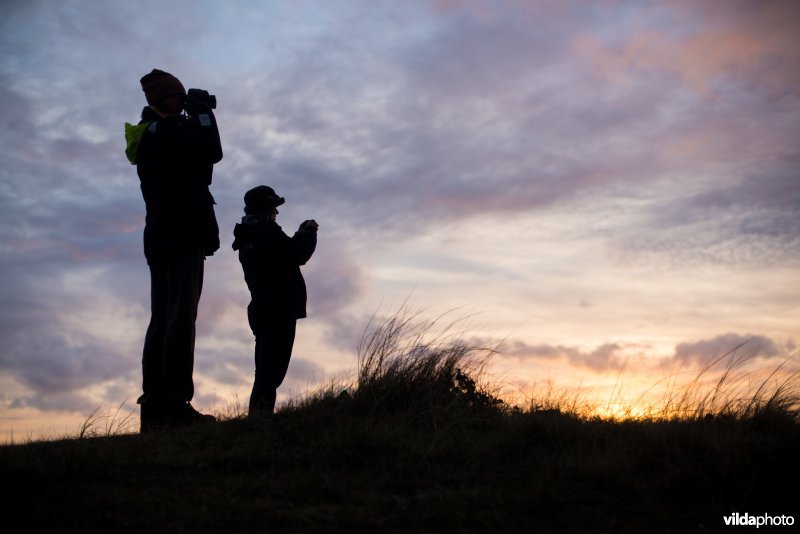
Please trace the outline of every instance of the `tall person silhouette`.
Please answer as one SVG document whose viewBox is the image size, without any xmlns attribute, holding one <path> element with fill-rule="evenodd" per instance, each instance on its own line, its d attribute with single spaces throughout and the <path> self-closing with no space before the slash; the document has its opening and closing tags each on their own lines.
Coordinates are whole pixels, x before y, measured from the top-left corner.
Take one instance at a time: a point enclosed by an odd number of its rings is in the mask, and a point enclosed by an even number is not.
<svg viewBox="0 0 800 534">
<path fill-rule="evenodd" d="M 146 209 L 144 236 L 144 252 L 150 272 L 151 286 L 151 318 L 145 337 L 142 361 L 143 393 L 137 401 L 141 406 L 141 431 L 146 432 L 164 426 L 177 426 L 213 421 L 213 416 L 201 414 L 190 403 L 194 394 L 193 371 L 197 312 L 203 284 L 204 260 L 219 248 L 219 231 L 214 211 L 214 200 L 210 192 L 214 164 L 223 159 L 220 138 L 213 110 L 217 99 L 204 90 L 192 89 L 187 92 L 177 77 L 155 68 L 140 80 L 147 102 L 138 125 L 126 124 L 127 156 L 136 165 Z"/>
</svg>

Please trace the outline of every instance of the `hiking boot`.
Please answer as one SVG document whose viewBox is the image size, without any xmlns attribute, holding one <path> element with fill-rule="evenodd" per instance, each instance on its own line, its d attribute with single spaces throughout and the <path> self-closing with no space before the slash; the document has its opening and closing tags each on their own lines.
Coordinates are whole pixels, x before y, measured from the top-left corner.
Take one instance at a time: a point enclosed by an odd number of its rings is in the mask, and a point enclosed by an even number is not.
<svg viewBox="0 0 800 534">
<path fill-rule="evenodd" d="M 147 433 L 163 427 L 167 425 L 167 415 L 164 404 L 151 400 L 150 401 L 140 402 L 140 433 Z"/>
<path fill-rule="evenodd" d="M 188 401 L 172 405 L 169 411 L 169 423 L 173 426 L 186 426 L 190 425 L 212 423 L 216 422 L 216 418 L 211 415 L 202 413 L 193 408 Z"/>
</svg>

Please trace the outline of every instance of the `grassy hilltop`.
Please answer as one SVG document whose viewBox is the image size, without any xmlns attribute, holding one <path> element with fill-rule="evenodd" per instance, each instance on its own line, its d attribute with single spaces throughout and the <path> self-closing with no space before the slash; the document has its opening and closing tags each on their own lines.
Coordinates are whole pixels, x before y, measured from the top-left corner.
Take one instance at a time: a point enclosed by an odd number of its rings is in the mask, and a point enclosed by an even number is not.
<svg viewBox="0 0 800 534">
<path fill-rule="evenodd" d="M 508 406 L 476 384 L 481 362 L 471 347 L 458 342 L 432 344 L 404 336 L 405 322 L 392 320 L 381 326 L 361 347 L 359 377 L 345 392 L 333 386 L 290 404 L 269 419 L 251 420 L 236 415 L 216 424 L 142 435 L 126 434 L 1 446 L 0 457 L 8 521 L 22 523 L 28 532 L 718 532 L 726 529 L 722 518 L 733 513 L 798 515 L 797 482 L 800 477 L 800 426 L 794 380 L 769 396 L 755 396 L 747 402 L 665 418 L 603 420 L 579 415 L 562 406 L 532 404 L 525 408 Z"/>
</svg>

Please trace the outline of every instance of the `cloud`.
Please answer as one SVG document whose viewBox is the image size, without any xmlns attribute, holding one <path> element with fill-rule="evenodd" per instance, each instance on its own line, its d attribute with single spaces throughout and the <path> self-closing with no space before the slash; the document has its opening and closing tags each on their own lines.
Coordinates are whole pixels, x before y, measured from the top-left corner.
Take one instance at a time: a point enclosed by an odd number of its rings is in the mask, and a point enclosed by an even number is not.
<svg viewBox="0 0 800 534">
<path fill-rule="evenodd" d="M 318 237 L 318 247 L 308 264 L 302 268 L 307 285 L 309 313 L 325 319 L 335 317 L 362 295 L 364 290 L 364 273 L 351 257 L 347 256 L 347 247 L 337 237 L 325 235 L 325 227 L 321 227 Z"/>
<path fill-rule="evenodd" d="M 0 316 L 0 331 L 3 335 L 4 345 L 0 357 L 0 366 L 4 372 L 11 372 L 19 381 L 38 394 L 45 395 L 74 391 L 99 383 L 128 376 L 138 368 L 139 358 L 131 356 L 133 339 L 128 329 L 138 326 L 139 314 L 135 304 L 116 298 L 107 298 L 99 285 L 96 292 L 87 291 L 87 285 L 98 282 L 94 271 L 82 273 L 78 272 L 52 280 L 44 278 L 37 281 L 36 276 L 14 278 L 20 286 L 2 288 L 4 310 Z"/>
<path fill-rule="evenodd" d="M 502 355 L 523 360 L 562 360 L 572 365 L 590 369 L 594 371 L 619 370 L 625 365 L 628 358 L 624 352 L 625 345 L 613 343 L 605 343 L 590 351 L 586 351 L 575 347 L 542 344 L 538 345 L 530 345 L 522 341 L 503 342 L 497 350 Z"/>
<path fill-rule="evenodd" d="M 744 173 L 737 177 L 731 176 L 723 187 L 718 184 L 699 185 L 685 193 L 675 193 L 672 199 L 650 206 L 643 222 L 634 232 L 617 232 L 613 245 L 624 261 L 647 262 L 676 265 L 716 264 L 753 266 L 780 265 L 795 265 L 800 259 L 800 181 L 797 174 L 797 165 L 800 160 L 800 152 L 764 168 L 764 164 L 754 163 L 761 169 Z"/>
<path fill-rule="evenodd" d="M 638 114 L 652 109 L 651 101 L 626 99 L 625 106 L 602 105 L 585 99 L 581 88 L 592 81 L 570 66 L 556 30 L 531 16 L 536 32 L 515 21 L 513 12 L 496 21 L 442 22 L 442 29 L 420 32 L 414 45 L 386 50 L 382 57 L 347 40 L 333 49 L 311 50 L 301 47 L 287 64 L 303 66 L 294 70 L 287 66 L 269 73 L 256 73 L 232 95 L 232 105 L 248 104 L 247 118 L 235 118 L 238 127 L 228 126 L 237 156 L 237 173 L 243 189 L 266 176 L 269 182 L 310 206 L 323 206 L 323 214 L 352 229 L 373 226 L 375 232 L 390 236 L 429 224 L 491 211 L 521 211 L 547 206 L 583 191 L 635 176 L 617 162 L 596 160 L 607 153 L 608 131 L 620 131 Z M 627 157 L 630 167 L 644 161 Z M 250 96 L 257 87 L 259 98 Z"/>
<path fill-rule="evenodd" d="M 358 346 L 360 342 L 366 333 L 366 328 L 372 324 L 372 318 L 367 314 L 340 313 L 331 316 L 325 320 L 326 326 L 324 334 L 324 338 L 327 344 L 332 347 L 337 349 L 355 354 Z"/>
<path fill-rule="evenodd" d="M 800 21 L 800 9 L 794 1 L 780 1 L 762 4 L 741 0 L 723 3 L 709 1 L 693 2 L 678 1 L 657 3 L 643 9 L 652 13 L 651 24 L 637 27 L 622 39 L 616 34 L 611 39 L 591 34 L 579 35 L 574 42 L 575 50 L 587 57 L 611 80 L 630 82 L 635 74 L 660 72 L 677 74 L 690 87 L 704 93 L 714 92 L 716 85 L 727 79 L 748 84 L 752 87 L 766 89 L 778 95 L 784 94 L 787 87 L 797 86 L 800 81 L 800 47 L 795 36 L 797 25 Z"/>
<path fill-rule="evenodd" d="M 682 343 L 676 346 L 675 350 L 674 359 L 681 362 L 698 364 L 704 366 L 720 361 L 723 365 L 728 362 L 728 357 L 745 358 L 753 357 L 762 359 L 785 358 L 789 356 L 786 349 L 774 340 L 764 336 L 756 335 L 744 335 L 732 333 L 727 333 L 711 339 Z"/>
<path fill-rule="evenodd" d="M 652 347 L 623 343 L 605 343 L 592 350 L 587 350 L 576 347 L 544 344 L 532 345 L 520 340 L 505 340 L 496 348 L 500 355 L 521 360 L 542 361 L 551 361 L 560 360 L 576 366 L 598 371 L 618 370 L 628 366 L 652 368 L 655 362 L 659 367 L 669 363 L 692 364 L 702 367 L 714 363 L 727 364 L 728 357 L 745 358 L 755 358 L 763 360 L 788 358 L 796 348 L 793 343 L 781 343 L 766 336 L 729 333 L 703 340 L 679 343 L 671 356 L 664 356 L 654 352 Z"/>
</svg>

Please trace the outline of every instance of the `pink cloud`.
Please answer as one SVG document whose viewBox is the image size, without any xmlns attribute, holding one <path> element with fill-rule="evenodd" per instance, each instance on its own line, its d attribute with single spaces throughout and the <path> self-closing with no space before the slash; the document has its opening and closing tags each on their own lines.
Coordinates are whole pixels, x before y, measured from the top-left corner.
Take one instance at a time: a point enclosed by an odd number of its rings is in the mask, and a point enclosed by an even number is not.
<svg viewBox="0 0 800 534">
<path fill-rule="evenodd" d="M 587 59 L 608 78 L 614 81 L 627 81 L 634 71 L 648 70 L 674 73 L 681 77 L 688 86 L 700 92 L 709 92 L 717 79 L 722 76 L 730 76 L 774 90 L 796 86 L 800 80 L 800 41 L 796 37 L 796 30 L 800 23 L 800 5 L 796 2 L 667 2 L 683 28 L 695 28 L 692 33 L 679 32 L 671 25 L 639 27 L 633 35 L 621 44 L 612 44 L 595 33 L 582 33 L 573 39 L 572 48 L 575 53 Z"/>
</svg>

